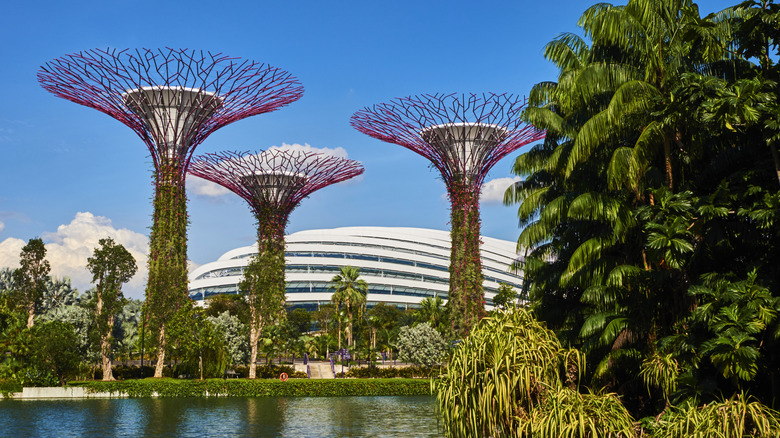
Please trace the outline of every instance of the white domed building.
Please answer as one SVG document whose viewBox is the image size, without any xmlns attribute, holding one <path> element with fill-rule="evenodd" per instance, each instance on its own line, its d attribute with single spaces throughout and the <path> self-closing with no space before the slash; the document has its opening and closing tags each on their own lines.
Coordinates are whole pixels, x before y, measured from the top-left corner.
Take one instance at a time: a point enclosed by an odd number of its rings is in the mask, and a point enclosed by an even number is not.
<svg viewBox="0 0 780 438">
<path fill-rule="evenodd" d="M 367 306 L 383 303 L 408 308 L 416 307 L 426 297 L 441 296 L 446 302 L 449 286 L 450 233 L 446 231 L 414 228 L 380 227 L 345 227 L 332 229 L 302 231 L 286 236 L 286 262 L 287 306 L 315 309 L 321 304 L 329 304 L 332 293 L 329 289 L 332 278 L 339 273 L 342 266 L 354 266 L 360 269 L 360 277 L 369 284 Z M 189 297 L 198 302 L 217 294 L 237 294 L 243 271 L 249 260 L 258 250 L 254 245 L 231 250 L 218 259 L 197 268 L 189 275 Z M 509 284 L 520 294 L 523 290 L 523 279 L 521 273 L 511 273 L 510 266 L 517 258 L 515 242 L 483 237 L 481 248 L 486 306 L 492 309 L 492 300 L 501 282 Z"/>
</svg>

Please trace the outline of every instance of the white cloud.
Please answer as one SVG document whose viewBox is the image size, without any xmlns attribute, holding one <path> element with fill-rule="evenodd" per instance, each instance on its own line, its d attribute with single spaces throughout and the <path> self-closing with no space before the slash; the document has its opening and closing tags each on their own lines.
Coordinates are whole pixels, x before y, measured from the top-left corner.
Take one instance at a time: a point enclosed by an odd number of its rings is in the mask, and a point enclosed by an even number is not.
<svg viewBox="0 0 780 438">
<path fill-rule="evenodd" d="M 485 204 L 496 203 L 502 203 L 506 189 L 516 182 L 523 180 L 517 176 L 515 177 L 506 177 L 493 179 L 484 183 L 482 189 L 480 197 L 480 202 Z"/>
<path fill-rule="evenodd" d="M 342 158 L 348 158 L 348 154 L 346 150 L 342 147 L 330 148 L 319 148 L 313 147 L 307 143 L 303 145 L 299 144 L 290 144 L 282 143 L 282 146 L 273 146 L 268 149 L 270 150 L 277 149 L 284 150 L 297 151 L 301 151 L 324 154 Z"/>
<path fill-rule="evenodd" d="M 51 264 L 51 275 L 58 277 L 69 276 L 73 284 L 81 293 L 92 287 L 90 273 L 86 268 L 87 258 L 91 256 L 100 239 L 110 237 L 125 247 L 134 256 L 139 271 L 124 287 L 125 296 L 136 298 L 143 298 L 147 274 L 148 238 L 144 235 L 125 228 L 116 229 L 110 219 L 87 212 L 79 212 L 69 224 L 60 225 L 56 232 L 44 232 L 41 236 L 45 243 L 47 251 L 46 258 Z M 18 267 L 19 254 L 26 241 L 14 238 L 8 238 L 0 243 L 0 265 L 14 268 Z"/>
<path fill-rule="evenodd" d="M 25 241 L 15 238 L 10 238 L 10 237 L 0 242 L 0 268 L 10 268 L 15 269 L 19 267 L 19 255 L 23 246 L 25 245 Z"/>
<path fill-rule="evenodd" d="M 186 178 L 186 185 L 188 190 L 192 193 L 196 195 L 213 198 L 218 198 L 231 193 L 231 191 L 220 185 L 204 179 L 188 174 Z"/>
<path fill-rule="evenodd" d="M 0 232 L 4 230 L 5 226 L 6 225 L 2 222 L 0 222 Z"/>
</svg>

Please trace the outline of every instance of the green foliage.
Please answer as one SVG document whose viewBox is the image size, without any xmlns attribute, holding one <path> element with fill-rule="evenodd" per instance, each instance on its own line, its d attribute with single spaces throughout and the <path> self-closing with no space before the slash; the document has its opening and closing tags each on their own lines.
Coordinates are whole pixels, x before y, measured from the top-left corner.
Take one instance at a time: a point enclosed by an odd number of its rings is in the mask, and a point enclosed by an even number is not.
<svg viewBox="0 0 780 438">
<path fill-rule="evenodd" d="M 20 256 L 20 267 L 13 273 L 13 283 L 16 289 L 16 299 L 18 306 L 28 313 L 28 319 L 27 326 L 32 328 L 34 321 L 34 312 L 46 290 L 46 280 L 50 271 L 50 263 L 45 259 L 46 249 L 42 239 L 38 238 L 33 238 L 23 247 Z"/>
<path fill-rule="evenodd" d="M 235 364 L 246 363 L 248 359 L 248 330 L 245 324 L 240 321 L 238 317 L 231 315 L 227 310 L 217 316 L 208 316 L 207 319 L 214 327 L 223 334 L 227 350 L 229 354 L 229 363 Z"/>
<path fill-rule="evenodd" d="M 429 323 L 425 322 L 412 327 L 401 327 L 396 345 L 399 353 L 399 357 L 402 361 L 409 362 L 426 367 L 431 367 L 445 361 L 448 354 L 448 345 L 439 332 L 432 327 Z"/>
<path fill-rule="evenodd" d="M 450 319 L 449 327 L 454 337 L 463 337 L 485 314 L 485 305 L 480 247 L 479 189 L 475 190 L 465 178 L 460 177 L 449 183 L 447 188 L 452 207 L 451 214 L 451 248 L 449 274 L 450 278 L 447 306 L 447 314 Z"/>
<path fill-rule="evenodd" d="M 33 327 L 30 334 L 31 338 L 29 350 L 29 367 L 26 375 L 20 379 L 22 385 L 27 385 L 26 378 L 33 380 L 32 384 L 40 384 L 51 385 L 52 379 L 44 377 L 48 374 L 55 376 L 60 385 L 64 385 L 66 377 L 71 373 L 76 371 L 81 359 L 78 351 L 73 348 L 78 342 L 76 333 L 69 324 L 56 320 L 42 323 Z"/>
<path fill-rule="evenodd" d="M 231 315 L 237 317 L 241 323 L 248 325 L 250 321 L 249 312 L 245 296 L 240 294 L 218 294 L 206 299 L 205 314 L 212 317 L 218 316 L 227 311 Z"/>
<path fill-rule="evenodd" d="M 681 407 L 673 407 L 652 426 L 652 432 L 651 436 L 661 438 L 703 438 L 708 437 L 731 438 L 754 437 L 773 437 L 780 436 L 780 412 L 768 408 L 752 398 L 742 393 L 730 399 L 713 403 L 703 406 L 697 406 L 693 404 L 688 404 Z"/>
<path fill-rule="evenodd" d="M 382 367 L 373 366 L 369 367 L 351 367 L 346 374 L 346 378 L 435 378 L 441 374 L 444 369 L 440 367 L 424 367 L 420 366 L 400 367 Z"/>
<path fill-rule="evenodd" d="M 567 388 L 560 388 L 546 395 L 538 408 L 531 411 L 529 418 L 523 422 L 521 430 L 514 432 L 518 436 L 526 436 L 538 438 L 553 437 L 557 438 L 602 437 L 628 438 L 636 436 L 634 422 L 631 416 L 615 394 L 581 394 L 574 390 Z"/>
<path fill-rule="evenodd" d="M 520 436 L 527 426 L 526 422 L 534 409 L 543 404 L 550 392 L 555 393 L 566 384 L 575 385 L 584 364 L 582 356 L 576 351 L 564 349 L 554 333 L 535 320 L 526 309 L 517 309 L 507 312 L 500 312 L 484 318 L 460 344 L 455 351 L 444 375 L 431 383 L 437 397 L 438 409 L 447 435 L 456 437 L 477 436 Z"/>
<path fill-rule="evenodd" d="M 504 283 L 500 283 L 498 291 L 496 295 L 494 296 L 493 301 L 494 307 L 505 310 L 517 304 L 517 294 L 513 287 L 508 284 Z"/>
<path fill-rule="evenodd" d="M 156 188 L 153 204 L 153 223 L 151 231 L 148 264 L 148 276 L 144 314 L 146 328 L 151 336 L 147 337 L 148 342 L 157 348 L 157 366 L 155 374 L 160 378 L 165 358 L 166 346 L 175 342 L 175 338 L 170 341 L 166 336 L 166 324 L 188 299 L 187 258 L 187 230 L 188 222 L 184 181 L 182 170 L 178 164 L 160 163 L 155 176 Z"/>
<path fill-rule="evenodd" d="M 334 291 L 330 299 L 339 309 L 344 308 L 347 314 L 347 346 L 353 346 L 353 325 L 355 317 L 359 318 L 361 314 L 365 309 L 366 297 L 368 290 L 368 284 L 363 280 L 359 278 L 360 273 L 358 268 L 350 266 L 341 266 L 341 272 L 332 278 L 330 289 Z"/>
<path fill-rule="evenodd" d="M 0 378 L 0 396 L 5 397 L 10 397 L 14 393 L 18 392 L 22 392 L 23 387 L 18 381 L 11 379 L 4 379 Z"/>
<path fill-rule="evenodd" d="M 381 396 L 430 395 L 430 384 L 428 380 L 416 379 L 342 379 L 324 380 L 292 379 L 285 382 L 274 380 L 212 379 L 201 381 L 194 381 L 167 379 L 146 379 L 142 380 L 109 382 L 78 382 L 74 385 L 85 387 L 94 392 L 126 393 L 131 397 L 150 397 L 154 394 L 161 397 L 196 397 L 207 396 L 254 397 L 265 396 L 280 397 L 303 396 L 309 397 L 330 396 Z"/>
<path fill-rule="evenodd" d="M 544 143 L 517 158 L 512 171 L 524 178 L 504 194 L 506 203 L 519 203 L 518 216 L 522 230 L 517 244 L 529 250 L 523 266 L 533 311 L 569 345 L 581 348 L 589 357 L 588 382 L 618 393 L 633 415 L 655 415 L 669 403 L 694 398 L 706 402 L 721 394 L 751 393 L 767 404 L 777 403 L 780 386 L 777 319 L 780 278 L 780 223 L 776 219 L 780 209 L 780 161 L 776 149 L 780 124 L 776 89 L 780 70 L 770 54 L 776 54 L 780 39 L 778 7 L 773 0 L 749 1 L 703 19 L 691 0 L 629 0 L 626 5 L 596 4 L 584 12 L 579 23 L 590 42 L 568 33 L 547 44 L 545 54 L 560 70 L 556 81 L 534 85 L 523 117 L 548 133 Z M 641 389 L 643 382 L 650 392 L 649 400 Z"/>
</svg>

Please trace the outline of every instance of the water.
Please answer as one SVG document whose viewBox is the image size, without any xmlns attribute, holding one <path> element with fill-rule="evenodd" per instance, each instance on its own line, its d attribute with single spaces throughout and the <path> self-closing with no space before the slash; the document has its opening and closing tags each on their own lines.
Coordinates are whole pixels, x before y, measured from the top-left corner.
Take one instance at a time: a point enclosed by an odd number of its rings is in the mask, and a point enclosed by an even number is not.
<svg viewBox="0 0 780 438">
<path fill-rule="evenodd" d="M 0 401 L 0 437 L 125 437 L 129 436 L 148 437 L 412 437 L 438 437 L 442 435 L 437 425 L 434 397 L 429 396 L 399 396 L 395 397 L 377 397 L 205 398 L 103 399 L 33 401 L 11 400 Z"/>
</svg>

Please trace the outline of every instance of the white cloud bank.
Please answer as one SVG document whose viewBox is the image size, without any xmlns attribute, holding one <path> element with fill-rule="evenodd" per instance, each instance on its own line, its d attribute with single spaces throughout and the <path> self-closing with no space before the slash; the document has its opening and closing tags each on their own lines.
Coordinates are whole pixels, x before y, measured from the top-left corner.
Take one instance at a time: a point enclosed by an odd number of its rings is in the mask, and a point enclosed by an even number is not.
<svg viewBox="0 0 780 438">
<path fill-rule="evenodd" d="M 506 189 L 516 182 L 523 180 L 517 176 L 515 177 L 506 177 L 493 179 L 484 183 L 481 191 L 480 200 L 481 203 L 489 204 L 502 203 Z"/>
<path fill-rule="evenodd" d="M 209 198 L 219 198 L 230 193 L 230 190 L 220 185 L 204 179 L 188 174 L 186 178 L 186 184 L 187 190 L 193 194 Z"/>
<path fill-rule="evenodd" d="M 303 144 L 290 144 L 282 143 L 282 146 L 273 146 L 268 149 L 271 150 L 276 149 L 280 150 L 297 151 L 315 153 L 319 153 L 333 156 L 341 158 L 348 158 L 348 153 L 343 147 L 329 148 L 319 148 L 313 147 L 307 143 Z"/>
<path fill-rule="evenodd" d="M 90 273 L 86 268 L 87 258 L 91 256 L 100 239 L 110 237 L 125 247 L 134 256 L 139 271 L 124 287 L 125 296 L 136 298 L 143 298 L 147 272 L 148 238 L 144 235 L 125 228 L 118 229 L 114 227 L 110 219 L 87 212 L 78 212 L 69 224 L 60 225 L 56 232 L 44 232 L 41 236 L 47 248 L 46 259 L 51 263 L 51 275 L 58 277 L 69 276 L 74 287 L 83 292 L 92 287 Z M 26 241 L 10 237 L 0 242 L 0 267 L 9 267 L 14 269 L 19 266 L 19 255 Z"/>
<path fill-rule="evenodd" d="M 4 230 L 5 226 L 6 225 L 2 222 L 0 222 L 0 232 L 2 232 Z"/>
</svg>

